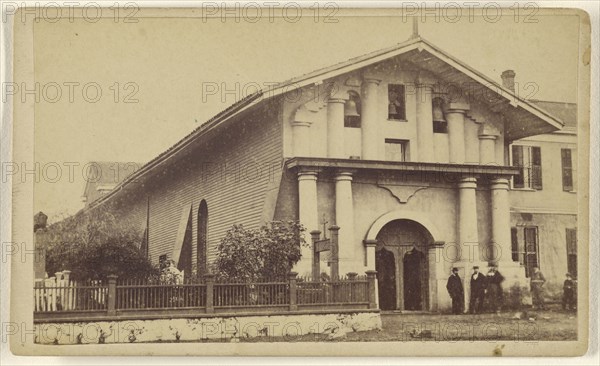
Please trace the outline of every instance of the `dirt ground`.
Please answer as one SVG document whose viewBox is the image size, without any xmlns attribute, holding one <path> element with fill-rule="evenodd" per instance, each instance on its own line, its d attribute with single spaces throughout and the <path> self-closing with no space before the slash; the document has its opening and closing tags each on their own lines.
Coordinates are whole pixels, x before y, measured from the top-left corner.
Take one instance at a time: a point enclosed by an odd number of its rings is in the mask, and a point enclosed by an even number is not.
<svg viewBox="0 0 600 366">
<path fill-rule="evenodd" d="M 424 342 L 495 340 L 530 341 L 554 341 L 577 340 L 577 313 L 570 311 L 562 311 L 559 306 L 551 306 L 549 310 L 541 311 L 526 310 L 521 312 L 517 318 L 517 312 L 503 312 L 499 314 L 459 315 L 437 314 L 381 313 L 383 329 L 379 331 L 348 332 L 344 335 L 332 336 L 325 334 L 311 334 L 276 338 L 262 337 L 251 339 L 240 339 L 241 342 L 286 342 L 342 341 L 353 342 L 359 341 L 383 342 L 387 341 Z"/>
</svg>

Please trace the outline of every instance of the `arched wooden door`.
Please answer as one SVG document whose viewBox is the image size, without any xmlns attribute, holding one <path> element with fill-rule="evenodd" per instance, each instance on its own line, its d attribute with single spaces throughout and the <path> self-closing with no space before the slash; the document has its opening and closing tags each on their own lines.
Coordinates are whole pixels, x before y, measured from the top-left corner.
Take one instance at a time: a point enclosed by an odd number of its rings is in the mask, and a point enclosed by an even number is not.
<svg viewBox="0 0 600 366">
<path fill-rule="evenodd" d="M 385 286 L 387 291 L 394 291 L 395 304 L 391 307 L 387 302 L 393 296 L 379 293 L 380 306 L 382 310 L 392 309 L 403 310 L 427 310 L 429 306 L 429 274 L 427 253 L 429 245 L 433 244 L 433 238 L 427 229 L 415 221 L 404 219 L 392 220 L 381 228 L 377 236 L 378 248 L 376 255 L 376 269 L 379 273 L 380 268 L 387 274 L 378 275 L 378 280 L 390 281 L 389 268 L 395 268 L 394 286 L 380 284 L 379 287 Z M 385 252 L 392 254 L 384 257 Z M 393 264 L 387 263 L 393 258 Z"/>
<path fill-rule="evenodd" d="M 384 248 L 376 252 L 376 266 L 378 285 L 379 306 L 381 310 L 392 310 L 396 309 L 397 296 L 396 283 L 396 267 L 394 254 Z"/>
<path fill-rule="evenodd" d="M 425 310 L 425 301 L 426 290 L 425 286 L 428 280 L 425 271 L 425 255 L 418 250 L 414 249 L 408 252 L 404 255 L 403 262 L 404 303 L 404 310 Z"/>
</svg>

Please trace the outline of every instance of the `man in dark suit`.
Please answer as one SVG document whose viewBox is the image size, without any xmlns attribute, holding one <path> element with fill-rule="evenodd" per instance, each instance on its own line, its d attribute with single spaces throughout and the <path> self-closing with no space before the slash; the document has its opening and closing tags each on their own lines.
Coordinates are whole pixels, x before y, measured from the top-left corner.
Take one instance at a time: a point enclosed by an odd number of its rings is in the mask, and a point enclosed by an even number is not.
<svg viewBox="0 0 600 366">
<path fill-rule="evenodd" d="M 502 283 L 505 279 L 503 275 L 498 271 L 496 266 L 492 265 L 489 270 L 486 278 L 487 282 L 487 298 L 489 306 L 489 310 L 494 313 L 497 313 L 502 308 L 503 304 L 503 294 Z"/>
<path fill-rule="evenodd" d="M 461 314 L 464 309 L 464 293 L 462 281 L 458 274 L 458 268 L 454 267 L 451 274 L 448 279 L 447 286 L 446 286 L 449 294 L 452 300 L 452 314 Z"/>
<path fill-rule="evenodd" d="M 573 277 L 570 273 L 566 273 L 566 278 L 563 285 L 563 289 L 562 308 L 564 310 L 569 310 L 567 309 L 576 310 L 576 301 L 575 297 L 576 289 L 576 283 L 573 279 Z"/>
<path fill-rule="evenodd" d="M 533 272 L 530 277 L 530 288 L 532 295 L 533 299 L 533 310 L 545 310 L 544 291 L 543 287 L 546 281 L 544 276 L 538 267 L 533 267 Z"/>
<path fill-rule="evenodd" d="M 486 279 L 484 275 L 479 272 L 479 266 L 474 266 L 470 281 L 470 294 L 469 311 L 471 314 L 478 313 L 482 313 L 485 294 L 486 284 Z"/>
</svg>

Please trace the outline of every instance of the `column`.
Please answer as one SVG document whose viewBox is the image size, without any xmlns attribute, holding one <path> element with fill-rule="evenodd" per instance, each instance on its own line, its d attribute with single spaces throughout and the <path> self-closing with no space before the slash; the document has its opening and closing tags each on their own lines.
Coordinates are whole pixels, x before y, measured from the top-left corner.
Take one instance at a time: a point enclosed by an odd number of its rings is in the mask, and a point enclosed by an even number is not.
<svg viewBox="0 0 600 366">
<path fill-rule="evenodd" d="M 379 137 L 379 131 L 381 127 L 378 117 L 378 87 L 381 80 L 365 77 L 362 84 L 361 99 L 361 104 L 362 108 L 361 115 L 361 121 L 362 151 L 361 158 L 364 160 L 380 160 L 378 153 L 379 149 L 379 146 L 382 142 Z"/>
<path fill-rule="evenodd" d="M 477 216 L 476 201 L 476 192 L 477 182 L 475 177 L 463 177 L 458 184 L 459 190 L 459 195 L 458 236 L 459 244 L 464 251 L 471 244 L 478 243 Z M 470 258 L 465 256 L 464 252 L 460 259 L 463 260 L 478 260 L 478 258 Z M 467 245 L 465 249 L 465 244 Z"/>
<path fill-rule="evenodd" d="M 479 141 L 480 163 L 482 165 L 491 165 L 496 164 L 495 149 L 495 141 L 498 136 L 491 135 L 487 135 L 479 134 Z"/>
<path fill-rule="evenodd" d="M 504 178 L 491 179 L 490 191 L 491 189 L 491 210 L 492 232 L 492 242 L 487 252 L 492 256 L 490 261 L 498 265 L 499 272 L 503 274 L 506 279 L 503 285 L 505 291 L 510 291 L 515 284 L 523 287 L 527 286 L 528 282 L 525 276 L 525 271 L 518 262 L 512 262 L 512 253 L 510 231 L 510 213 L 508 193 L 509 187 L 508 179 Z"/>
<path fill-rule="evenodd" d="M 509 187 L 508 179 L 498 178 L 491 181 L 490 190 L 491 188 L 491 202 L 492 208 L 491 212 L 492 230 L 492 248 L 490 248 L 489 253 L 492 254 L 492 262 L 512 262 L 512 253 L 510 231 L 510 214 L 508 193 Z"/>
<path fill-rule="evenodd" d="M 317 194 L 317 171 L 311 170 L 302 170 L 298 173 L 299 211 L 299 221 L 305 226 L 307 234 L 312 231 L 318 229 L 318 217 Z M 312 265 L 313 255 L 312 248 L 301 247 L 301 252 L 302 258 L 295 266 L 293 270 L 303 276 L 310 275 L 312 270 Z M 306 235 L 305 239 L 308 243 L 310 238 Z"/>
<path fill-rule="evenodd" d="M 431 86 L 426 84 L 421 84 L 417 86 L 416 92 L 417 112 L 416 120 L 417 122 L 417 148 L 418 154 L 417 159 L 421 162 L 434 162 L 434 155 L 433 126 L 432 103 L 432 93 Z"/>
<path fill-rule="evenodd" d="M 294 156 L 299 157 L 310 157 L 310 144 L 309 146 L 310 138 L 309 134 L 311 122 L 303 121 L 295 121 L 292 123 L 293 139 L 293 152 Z"/>
<path fill-rule="evenodd" d="M 332 98 L 328 100 L 327 121 L 327 148 L 329 158 L 345 158 L 344 135 L 344 110 L 345 100 L 340 98 Z"/>
<path fill-rule="evenodd" d="M 352 172 L 346 171 L 339 171 L 335 178 L 335 207 L 336 225 L 339 226 L 339 247 L 338 251 L 339 257 L 339 270 L 341 274 L 357 271 L 354 265 L 356 258 L 356 253 L 354 239 L 354 216 L 352 190 Z"/>
<path fill-rule="evenodd" d="M 468 306 L 470 294 L 469 280 L 469 276 L 471 272 L 471 267 L 479 261 L 479 251 L 478 238 L 477 221 L 476 198 L 476 178 L 472 177 L 463 177 L 458 185 L 459 189 L 459 204 L 457 244 L 460 248 L 461 257 L 457 258 L 460 264 L 458 266 L 465 267 L 465 278 L 463 278 L 464 284 L 465 306 Z"/>
<path fill-rule="evenodd" d="M 465 141 L 464 120 L 466 107 L 458 107 L 452 108 L 452 107 L 446 112 L 446 116 L 448 128 L 449 150 L 449 163 L 462 164 L 465 162 Z"/>
</svg>

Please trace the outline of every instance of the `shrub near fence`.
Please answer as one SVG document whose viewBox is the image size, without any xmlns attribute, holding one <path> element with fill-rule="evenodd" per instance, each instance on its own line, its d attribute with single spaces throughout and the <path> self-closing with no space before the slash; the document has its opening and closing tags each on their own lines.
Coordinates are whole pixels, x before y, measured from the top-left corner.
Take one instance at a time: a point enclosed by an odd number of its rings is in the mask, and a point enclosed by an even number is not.
<svg viewBox="0 0 600 366">
<path fill-rule="evenodd" d="M 79 281 L 74 281 L 69 278 L 70 271 L 64 271 L 62 272 L 57 272 L 55 276 L 39 282 L 34 285 L 34 306 L 35 312 L 76 311 L 92 311 L 107 310 L 107 305 L 108 285 L 99 280 Z"/>
<path fill-rule="evenodd" d="M 242 283 L 229 283 L 215 280 L 215 275 L 208 275 L 201 281 L 189 280 L 174 284 L 164 284 L 157 280 L 120 280 L 111 275 L 106 283 L 95 283 L 89 286 L 72 285 L 59 287 L 60 291 L 54 293 L 78 294 L 65 296 L 70 299 L 80 299 L 72 303 L 77 305 L 66 307 L 35 307 L 34 321 L 48 321 L 58 318 L 68 320 L 85 320 L 86 315 L 79 310 L 97 310 L 93 315 L 107 318 L 130 317 L 143 314 L 177 316 L 177 310 L 186 315 L 196 315 L 217 313 L 240 313 L 244 312 L 276 314 L 292 311 L 316 311 L 332 309 L 376 309 L 375 290 L 375 271 L 369 271 L 366 276 L 360 277 L 354 274 L 332 281 L 315 281 L 309 278 L 298 278 L 296 273 L 290 273 L 287 281 Z M 45 295 L 40 295 L 40 291 L 48 291 L 46 287 L 40 288 L 36 286 L 33 291 L 36 295 L 36 305 Z"/>
</svg>

